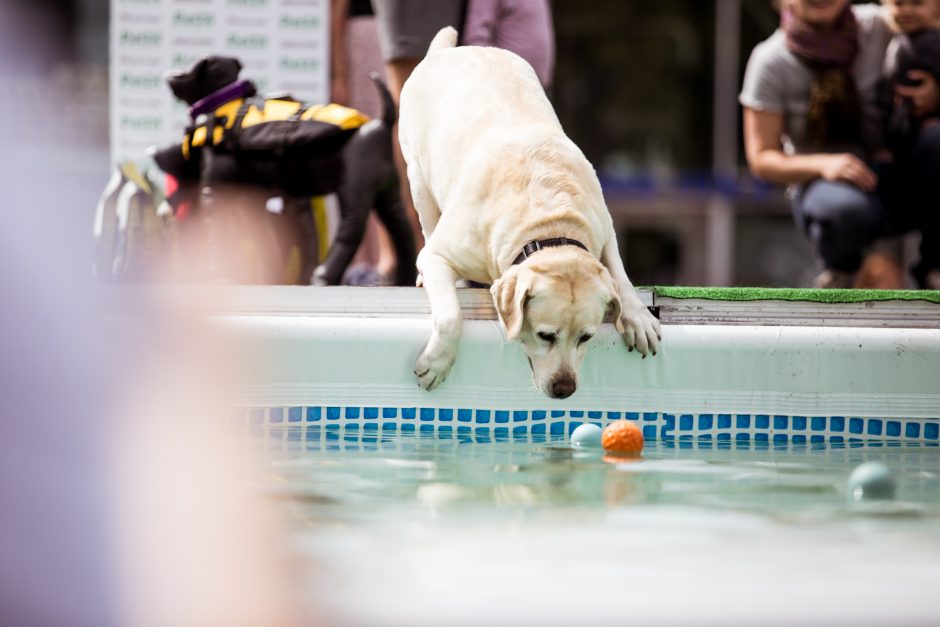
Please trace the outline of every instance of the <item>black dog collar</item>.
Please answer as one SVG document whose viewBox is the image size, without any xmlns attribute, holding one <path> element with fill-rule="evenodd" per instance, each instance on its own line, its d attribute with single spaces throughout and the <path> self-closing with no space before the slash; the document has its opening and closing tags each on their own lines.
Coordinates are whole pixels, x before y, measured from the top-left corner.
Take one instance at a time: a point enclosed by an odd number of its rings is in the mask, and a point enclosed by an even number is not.
<svg viewBox="0 0 940 627">
<path fill-rule="evenodd" d="M 542 240 L 538 240 L 530 242 L 524 246 L 521 253 L 513 260 L 513 265 L 517 265 L 539 250 L 545 248 L 569 245 L 573 245 L 588 251 L 587 247 L 579 241 L 564 237 L 560 237 Z"/>
</svg>

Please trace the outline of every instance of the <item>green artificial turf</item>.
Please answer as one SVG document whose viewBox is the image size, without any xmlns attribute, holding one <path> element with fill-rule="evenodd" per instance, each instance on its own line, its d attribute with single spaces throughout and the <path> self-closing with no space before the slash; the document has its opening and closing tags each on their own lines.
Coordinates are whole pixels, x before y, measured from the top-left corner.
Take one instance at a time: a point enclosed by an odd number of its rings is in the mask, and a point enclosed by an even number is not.
<svg viewBox="0 0 940 627">
<path fill-rule="evenodd" d="M 666 297 L 680 299 L 700 299 L 728 301 L 782 300 L 789 301 L 804 301 L 826 303 L 851 303 L 896 300 L 916 300 L 940 303 L 940 291 L 926 290 L 887 290 L 841 289 L 779 288 L 743 288 L 687 287 L 679 286 L 673 287 L 651 287 L 657 297 Z"/>
</svg>

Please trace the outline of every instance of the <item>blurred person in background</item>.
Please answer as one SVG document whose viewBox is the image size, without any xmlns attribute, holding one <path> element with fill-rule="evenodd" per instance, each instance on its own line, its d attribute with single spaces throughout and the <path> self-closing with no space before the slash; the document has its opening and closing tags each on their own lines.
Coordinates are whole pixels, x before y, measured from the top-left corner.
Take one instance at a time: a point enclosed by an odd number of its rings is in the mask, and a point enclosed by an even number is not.
<svg viewBox="0 0 940 627">
<path fill-rule="evenodd" d="M 372 72 L 384 75 L 384 68 L 379 45 L 377 25 L 370 0 L 331 0 L 331 102 L 342 104 L 363 112 L 372 118 L 381 117 L 382 106 L 377 92 L 369 77 Z M 344 281 L 356 285 L 390 285 L 394 276 L 396 260 L 393 244 L 374 212 L 369 216 L 364 237 L 359 249 L 351 262 Z"/>
<path fill-rule="evenodd" d="M 918 111 L 914 109 L 912 100 L 896 91 L 897 87 L 918 86 L 927 72 L 934 81 L 940 82 L 940 0 L 883 0 L 883 5 L 887 8 L 891 27 L 895 34 L 888 46 L 880 94 L 886 125 L 888 150 L 884 160 L 910 160 L 919 132 L 940 123 L 940 110 Z"/>
<path fill-rule="evenodd" d="M 0 393 L 4 404 L 0 430 L 0 625 L 22 627 L 290 626 L 306 624 L 295 589 L 296 578 L 283 554 L 277 514 L 251 490 L 250 477 L 264 469 L 244 442 L 232 436 L 218 415 L 227 381 L 223 366 L 239 356 L 237 345 L 198 338 L 198 316 L 182 315 L 170 320 L 159 310 L 140 316 L 113 315 L 90 278 L 92 210 L 108 167 L 104 137 L 47 132 L 65 123 L 95 128 L 73 93 L 54 94 L 55 81 L 76 71 L 72 7 L 53 0 L 16 0 L 0 3 L 0 80 L 7 88 L 0 96 L 0 127 L 5 143 L 0 155 L 0 189 L 9 213 L 0 234 L 0 288 L 6 296 L 0 336 Z M 101 159 L 101 173 L 88 167 Z"/>
<path fill-rule="evenodd" d="M 502 48 L 518 54 L 532 66 L 547 94 L 551 91 L 555 60 L 555 37 L 549 0 L 468 0 L 464 27 L 460 35 L 461 43 L 465 45 L 490 46 Z"/>
<path fill-rule="evenodd" d="M 378 26 L 380 47 L 385 64 L 388 86 L 397 107 L 402 87 L 416 66 L 424 57 L 434 35 L 444 26 L 454 26 L 459 32 L 463 27 L 466 0 L 372 0 Z M 394 144 L 396 164 L 398 168 L 403 200 L 411 219 L 418 251 L 423 247 L 424 239 L 413 204 L 406 169 L 397 138 L 397 127 L 396 123 Z"/>
<path fill-rule="evenodd" d="M 875 4 L 853 5 L 847 0 L 784 0 L 781 5 L 781 28 L 754 49 L 747 65 L 740 101 L 744 109 L 744 138 L 747 163 L 755 176 L 774 183 L 788 185 L 794 214 L 825 266 L 814 284 L 824 288 L 852 288 L 866 249 L 878 237 L 918 227 L 922 233 L 921 261 L 914 274 L 923 287 L 940 288 L 940 253 L 935 226 L 926 217 L 940 202 L 936 165 L 940 149 L 940 141 L 927 137 L 920 148 L 925 167 L 875 173 L 874 154 L 883 147 L 883 131 L 877 100 L 877 89 L 891 32 L 883 9 Z M 902 93 L 919 107 L 928 108 L 940 98 L 937 82 L 927 77 L 917 86 L 905 87 Z"/>
</svg>

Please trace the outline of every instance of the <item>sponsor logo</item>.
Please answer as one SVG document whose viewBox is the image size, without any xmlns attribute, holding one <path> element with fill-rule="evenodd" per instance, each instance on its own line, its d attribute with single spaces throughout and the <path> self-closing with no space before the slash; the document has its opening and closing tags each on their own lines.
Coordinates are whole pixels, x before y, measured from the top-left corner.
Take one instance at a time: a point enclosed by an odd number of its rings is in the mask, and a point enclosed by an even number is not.
<svg viewBox="0 0 940 627">
<path fill-rule="evenodd" d="M 210 27 L 214 25 L 215 17 L 212 13 L 204 12 L 193 12 L 176 11 L 173 15 L 172 22 L 173 26 L 192 27 Z"/>
<path fill-rule="evenodd" d="M 151 89 L 159 87 L 162 82 L 160 74 L 146 73 L 148 74 L 137 74 L 124 72 L 120 75 L 119 84 L 121 87 L 135 89 Z"/>
<path fill-rule="evenodd" d="M 170 65 L 175 68 L 188 68 L 200 58 L 200 55 L 183 53 L 179 52 L 174 54 Z"/>
<path fill-rule="evenodd" d="M 122 24 L 150 25 L 159 23 L 161 17 L 159 14 L 151 13 L 138 13 L 125 11 L 121 11 L 118 15 L 118 22 Z"/>
<path fill-rule="evenodd" d="M 280 28 L 298 30 L 310 30 L 319 28 L 321 22 L 319 16 L 309 15 L 282 15 L 278 23 Z"/>
<path fill-rule="evenodd" d="M 262 35 L 248 35 L 230 34 L 226 41 L 227 48 L 246 49 L 250 49 L 254 50 L 266 48 L 268 45 L 268 38 Z"/>
<path fill-rule="evenodd" d="M 257 16 L 228 15 L 227 20 L 227 26 L 247 28 L 266 28 L 268 25 L 268 21 L 267 17 Z"/>
<path fill-rule="evenodd" d="M 122 45 L 133 46 L 156 46 L 160 44 L 162 39 L 161 33 L 154 31 L 128 31 L 126 30 L 121 32 L 119 40 Z"/>
<path fill-rule="evenodd" d="M 163 66 L 163 61 L 160 57 L 125 54 L 121 54 L 118 58 L 120 63 L 125 66 L 132 67 L 144 67 L 159 68 Z"/>
<path fill-rule="evenodd" d="M 178 37 L 173 40 L 173 44 L 176 46 L 196 48 L 209 48 L 214 47 L 215 41 L 213 37 L 209 36 L 198 37 L 192 36 L 187 37 Z"/>
<path fill-rule="evenodd" d="M 125 115 L 121 117 L 120 123 L 121 129 L 133 130 L 158 131 L 162 125 L 162 119 L 157 116 L 147 115 L 139 116 Z"/>
<path fill-rule="evenodd" d="M 294 40 L 286 39 L 281 41 L 281 48 L 288 50 L 319 50 L 321 47 L 321 40 Z"/>
<path fill-rule="evenodd" d="M 278 69 L 282 71 L 293 72 L 315 72 L 319 70 L 321 66 L 321 60 L 317 58 L 307 57 L 281 57 L 278 64 Z"/>
</svg>

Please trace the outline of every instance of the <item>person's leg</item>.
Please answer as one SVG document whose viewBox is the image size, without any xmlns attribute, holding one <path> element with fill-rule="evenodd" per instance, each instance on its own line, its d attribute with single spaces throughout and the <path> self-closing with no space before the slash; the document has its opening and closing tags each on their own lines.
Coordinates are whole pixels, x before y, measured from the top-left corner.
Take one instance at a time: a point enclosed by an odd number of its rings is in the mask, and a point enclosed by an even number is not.
<svg viewBox="0 0 940 627">
<path fill-rule="evenodd" d="M 911 223 L 921 232 L 920 261 L 914 270 L 914 274 L 921 286 L 930 289 L 940 289 L 940 181 L 937 176 L 940 171 L 940 125 L 928 125 L 921 130 L 914 147 L 912 157 L 908 162 L 911 199 L 917 203 L 910 206 L 914 213 L 911 217 Z"/>
<path fill-rule="evenodd" d="M 861 263 L 865 248 L 879 233 L 883 220 L 880 202 L 874 194 L 868 194 L 848 183 L 815 180 L 802 189 L 793 202 L 794 214 L 823 262 L 825 270 L 817 282 L 818 287 L 851 287 L 853 278 Z"/>
<path fill-rule="evenodd" d="M 465 0 L 372 0 L 379 31 L 379 39 L 386 66 L 386 75 L 390 91 L 397 108 L 402 87 L 411 73 L 424 56 L 435 34 L 445 26 L 461 27 L 465 9 Z M 399 174 L 402 196 L 414 233 L 418 249 L 423 248 L 424 240 L 412 199 L 405 165 L 398 141 L 396 124 L 393 137 L 394 155 Z"/>
</svg>

